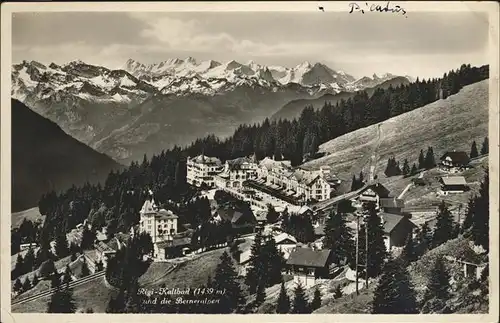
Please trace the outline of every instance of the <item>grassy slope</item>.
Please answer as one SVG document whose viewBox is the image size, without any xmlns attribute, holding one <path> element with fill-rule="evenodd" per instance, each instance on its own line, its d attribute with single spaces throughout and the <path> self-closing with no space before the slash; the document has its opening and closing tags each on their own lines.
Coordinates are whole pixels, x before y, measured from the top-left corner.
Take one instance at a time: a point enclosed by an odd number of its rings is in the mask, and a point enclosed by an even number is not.
<svg viewBox="0 0 500 323">
<path fill-rule="evenodd" d="M 444 100 L 440 100 L 415 110 L 390 119 L 381 123 L 380 129 L 381 131 L 380 142 L 378 138 L 378 131 L 379 123 L 344 135 L 325 143 L 320 146 L 320 151 L 328 153 L 324 157 L 304 164 L 305 168 L 318 168 L 322 165 L 330 165 L 333 171 L 342 179 L 350 181 L 353 174 L 358 174 L 362 169 L 367 175 L 369 164 L 369 159 L 374 149 L 378 146 L 377 153 L 376 173 L 380 179 L 386 176 L 383 174 L 389 157 L 394 155 L 401 163 L 407 157 L 410 163 L 417 162 L 420 150 L 432 145 L 437 159 L 445 151 L 454 149 L 469 152 L 472 141 L 476 140 L 479 146 L 488 132 L 488 79 L 480 82 L 467 86 L 458 93 Z"/>
<path fill-rule="evenodd" d="M 73 294 L 77 307 L 77 311 L 90 307 L 94 310 L 95 313 L 104 313 L 111 295 L 114 292 L 105 286 L 104 278 L 101 278 L 76 287 L 73 290 Z M 50 300 L 50 295 L 33 301 L 12 306 L 12 312 L 33 313 L 44 313 L 47 309 L 47 305 Z"/>
<path fill-rule="evenodd" d="M 40 221 L 41 221 L 42 224 L 46 216 L 41 215 L 37 206 L 23 211 L 11 213 L 11 228 L 15 228 L 20 226 L 24 219 L 29 220 L 33 222 Z"/>
</svg>

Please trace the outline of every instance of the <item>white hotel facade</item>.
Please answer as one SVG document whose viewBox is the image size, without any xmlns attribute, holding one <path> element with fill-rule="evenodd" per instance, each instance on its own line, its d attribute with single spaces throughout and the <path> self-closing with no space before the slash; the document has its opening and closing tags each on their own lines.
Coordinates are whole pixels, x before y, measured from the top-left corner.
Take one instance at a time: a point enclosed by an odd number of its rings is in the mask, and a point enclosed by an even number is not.
<svg viewBox="0 0 500 323">
<path fill-rule="evenodd" d="M 322 167 L 318 170 L 311 171 L 292 167 L 289 161 L 277 161 L 267 157 L 259 162 L 253 157 L 243 157 L 226 161 L 224 165 L 217 158 L 200 155 L 196 157 L 188 159 L 187 168 L 188 183 L 199 187 L 204 184 L 208 187 L 224 190 L 241 199 L 249 202 L 252 206 L 262 209 L 266 209 L 268 203 L 277 208 L 284 208 L 293 209 L 312 201 L 322 201 L 330 198 L 340 182 L 330 171 L 329 167 Z"/>
</svg>

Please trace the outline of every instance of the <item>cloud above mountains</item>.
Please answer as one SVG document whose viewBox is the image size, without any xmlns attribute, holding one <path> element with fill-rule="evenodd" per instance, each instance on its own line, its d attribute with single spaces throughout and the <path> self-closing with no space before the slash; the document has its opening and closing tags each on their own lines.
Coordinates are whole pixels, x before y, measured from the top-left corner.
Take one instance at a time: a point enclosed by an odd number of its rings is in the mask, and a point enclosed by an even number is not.
<svg viewBox="0 0 500 323">
<path fill-rule="evenodd" d="M 436 76 L 449 69 L 458 67 L 462 63 L 482 64 L 487 62 L 488 32 L 487 17 L 479 13 L 413 13 L 409 19 L 392 15 L 352 15 L 342 12 L 331 12 L 319 14 L 312 12 L 179 12 L 166 13 L 88 12 L 61 12 L 29 13 L 13 13 L 13 61 L 17 62 L 24 59 L 61 63 L 78 59 L 119 69 L 129 57 L 146 63 L 161 61 L 171 58 L 192 56 L 199 60 L 213 59 L 220 61 L 236 60 L 244 62 L 253 60 L 260 64 L 293 66 L 305 60 L 323 62 L 335 69 L 342 69 L 356 76 L 387 72 L 404 75 Z"/>
</svg>

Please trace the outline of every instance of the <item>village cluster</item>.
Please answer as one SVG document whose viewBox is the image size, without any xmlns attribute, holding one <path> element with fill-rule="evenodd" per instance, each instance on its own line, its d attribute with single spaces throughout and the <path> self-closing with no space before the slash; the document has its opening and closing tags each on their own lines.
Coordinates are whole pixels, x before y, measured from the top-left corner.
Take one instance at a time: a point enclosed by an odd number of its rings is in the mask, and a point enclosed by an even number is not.
<svg viewBox="0 0 500 323">
<path fill-rule="evenodd" d="M 355 214 L 360 215 L 365 204 L 370 202 L 374 203 L 384 227 L 385 243 L 388 251 L 403 247 L 408 236 L 415 233 L 418 226 L 411 219 L 411 213 L 405 212 L 405 201 L 396 197 L 383 185 L 375 181 L 367 183 L 364 187 L 354 192 L 336 196 L 335 192 L 340 183 L 339 179 L 331 173 L 329 167 L 322 167 L 317 171 L 309 171 L 299 168 L 292 168 L 289 162 L 266 158 L 257 163 L 253 157 L 228 160 L 223 164 L 217 158 L 200 155 L 187 160 L 187 182 L 212 194 L 211 199 L 213 221 L 229 221 L 235 231 L 239 232 L 241 237 L 251 238 L 257 230 L 263 230 L 266 237 L 274 239 L 278 249 L 282 252 L 287 264 L 288 272 L 293 275 L 294 281 L 306 287 L 314 286 L 316 279 L 329 277 L 333 265 L 330 260 L 331 250 L 323 248 L 325 216 L 319 213 L 326 210 L 325 205 L 332 208 L 342 201 L 348 200 L 356 210 Z M 178 216 L 171 211 L 158 207 L 152 197 L 145 201 L 140 211 L 140 223 L 132 229 L 131 233 L 144 232 L 151 236 L 154 248 L 152 260 L 160 262 L 198 252 L 203 250 L 191 250 L 191 239 L 187 231 L 179 233 Z M 269 204 L 279 213 L 284 211 L 302 216 L 308 216 L 315 219 L 314 226 L 315 242 L 308 244 L 302 244 L 292 235 L 282 231 L 279 225 L 267 223 L 266 216 Z M 453 151 L 444 154 L 438 167 L 448 173 L 440 179 L 441 187 L 437 194 L 443 195 L 465 192 L 468 188 L 463 176 L 454 175 L 469 167 L 469 158 L 466 153 Z M 214 190 L 222 190 L 252 206 L 248 211 L 218 206 L 213 197 Z M 107 260 L 115 253 L 115 249 L 100 240 L 96 246 L 99 259 L 106 265 Z M 239 274 L 245 277 L 250 257 L 250 248 L 241 252 L 239 258 Z M 356 230 L 356 216 L 352 215 L 349 226 Z M 422 178 L 414 178 L 414 185 L 424 185 Z M 316 206 L 322 201 L 321 208 Z"/>
</svg>

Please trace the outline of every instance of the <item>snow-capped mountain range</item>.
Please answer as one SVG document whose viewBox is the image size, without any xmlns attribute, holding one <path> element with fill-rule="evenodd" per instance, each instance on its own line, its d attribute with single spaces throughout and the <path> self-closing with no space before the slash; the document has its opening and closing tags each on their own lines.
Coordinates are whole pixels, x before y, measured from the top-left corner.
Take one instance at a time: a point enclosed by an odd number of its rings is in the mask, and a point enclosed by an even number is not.
<svg viewBox="0 0 500 323">
<path fill-rule="evenodd" d="M 26 61 L 13 65 L 11 76 L 12 82 L 11 95 L 41 115 L 58 124 L 65 132 L 100 152 L 108 154 L 117 160 L 134 160 L 142 157 L 144 153 L 151 154 L 174 145 L 185 145 L 209 133 L 227 137 L 239 124 L 259 122 L 273 115 L 290 102 L 302 99 L 320 99 L 323 95 L 360 90 L 383 82 L 396 76 L 389 74 L 379 77 L 355 79 L 342 71 L 335 71 L 320 63 L 312 64 L 305 62 L 292 68 L 276 66 L 264 66 L 251 61 L 244 64 L 234 61 L 223 63 L 212 61 L 197 62 L 193 57 L 182 60 L 172 59 L 156 64 L 147 65 L 129 59 L 121 69 L 113 70 L 105 67 L 88 64 L 79 60 L 60 65 L 53 63 L 47 65 L 34 61 Z"/>
<path fill-rule="evenodd" d="M 105 67 L 87 64 L 78 60 L 61 66 L 53 63 L 47 66 L 35 61 L 24 61 L 13 66 L 12 77 L 12 97 L 28 104 L 36 101 L 68 94 L 87 100 L 124 103 L 142 100 L 154 93 L 182 95 L 197 94 L 214 95 L 230 91 L 239 86 L 264 87 L 276 92 L 280 87 L 297 86 L 312 96 L 343 91 L 355 91 L 374 86 L 397 76 L 388 73 L 381 76 L 366 77 L 356 80 L 350 75 L 342 71 L 335 71 L 323 64 L 304 62 L 292 68 L 277 66 L 264 66 L 251 61 L 244 64 L 232 60 L 223 64 L 212 60 L 205 61 L 198 63 L 192 56 L 185 59 L 170 59 L 163 62 L 148 65 L 129 59 L 122 70 L 112 70 Z"/>
</svg>

